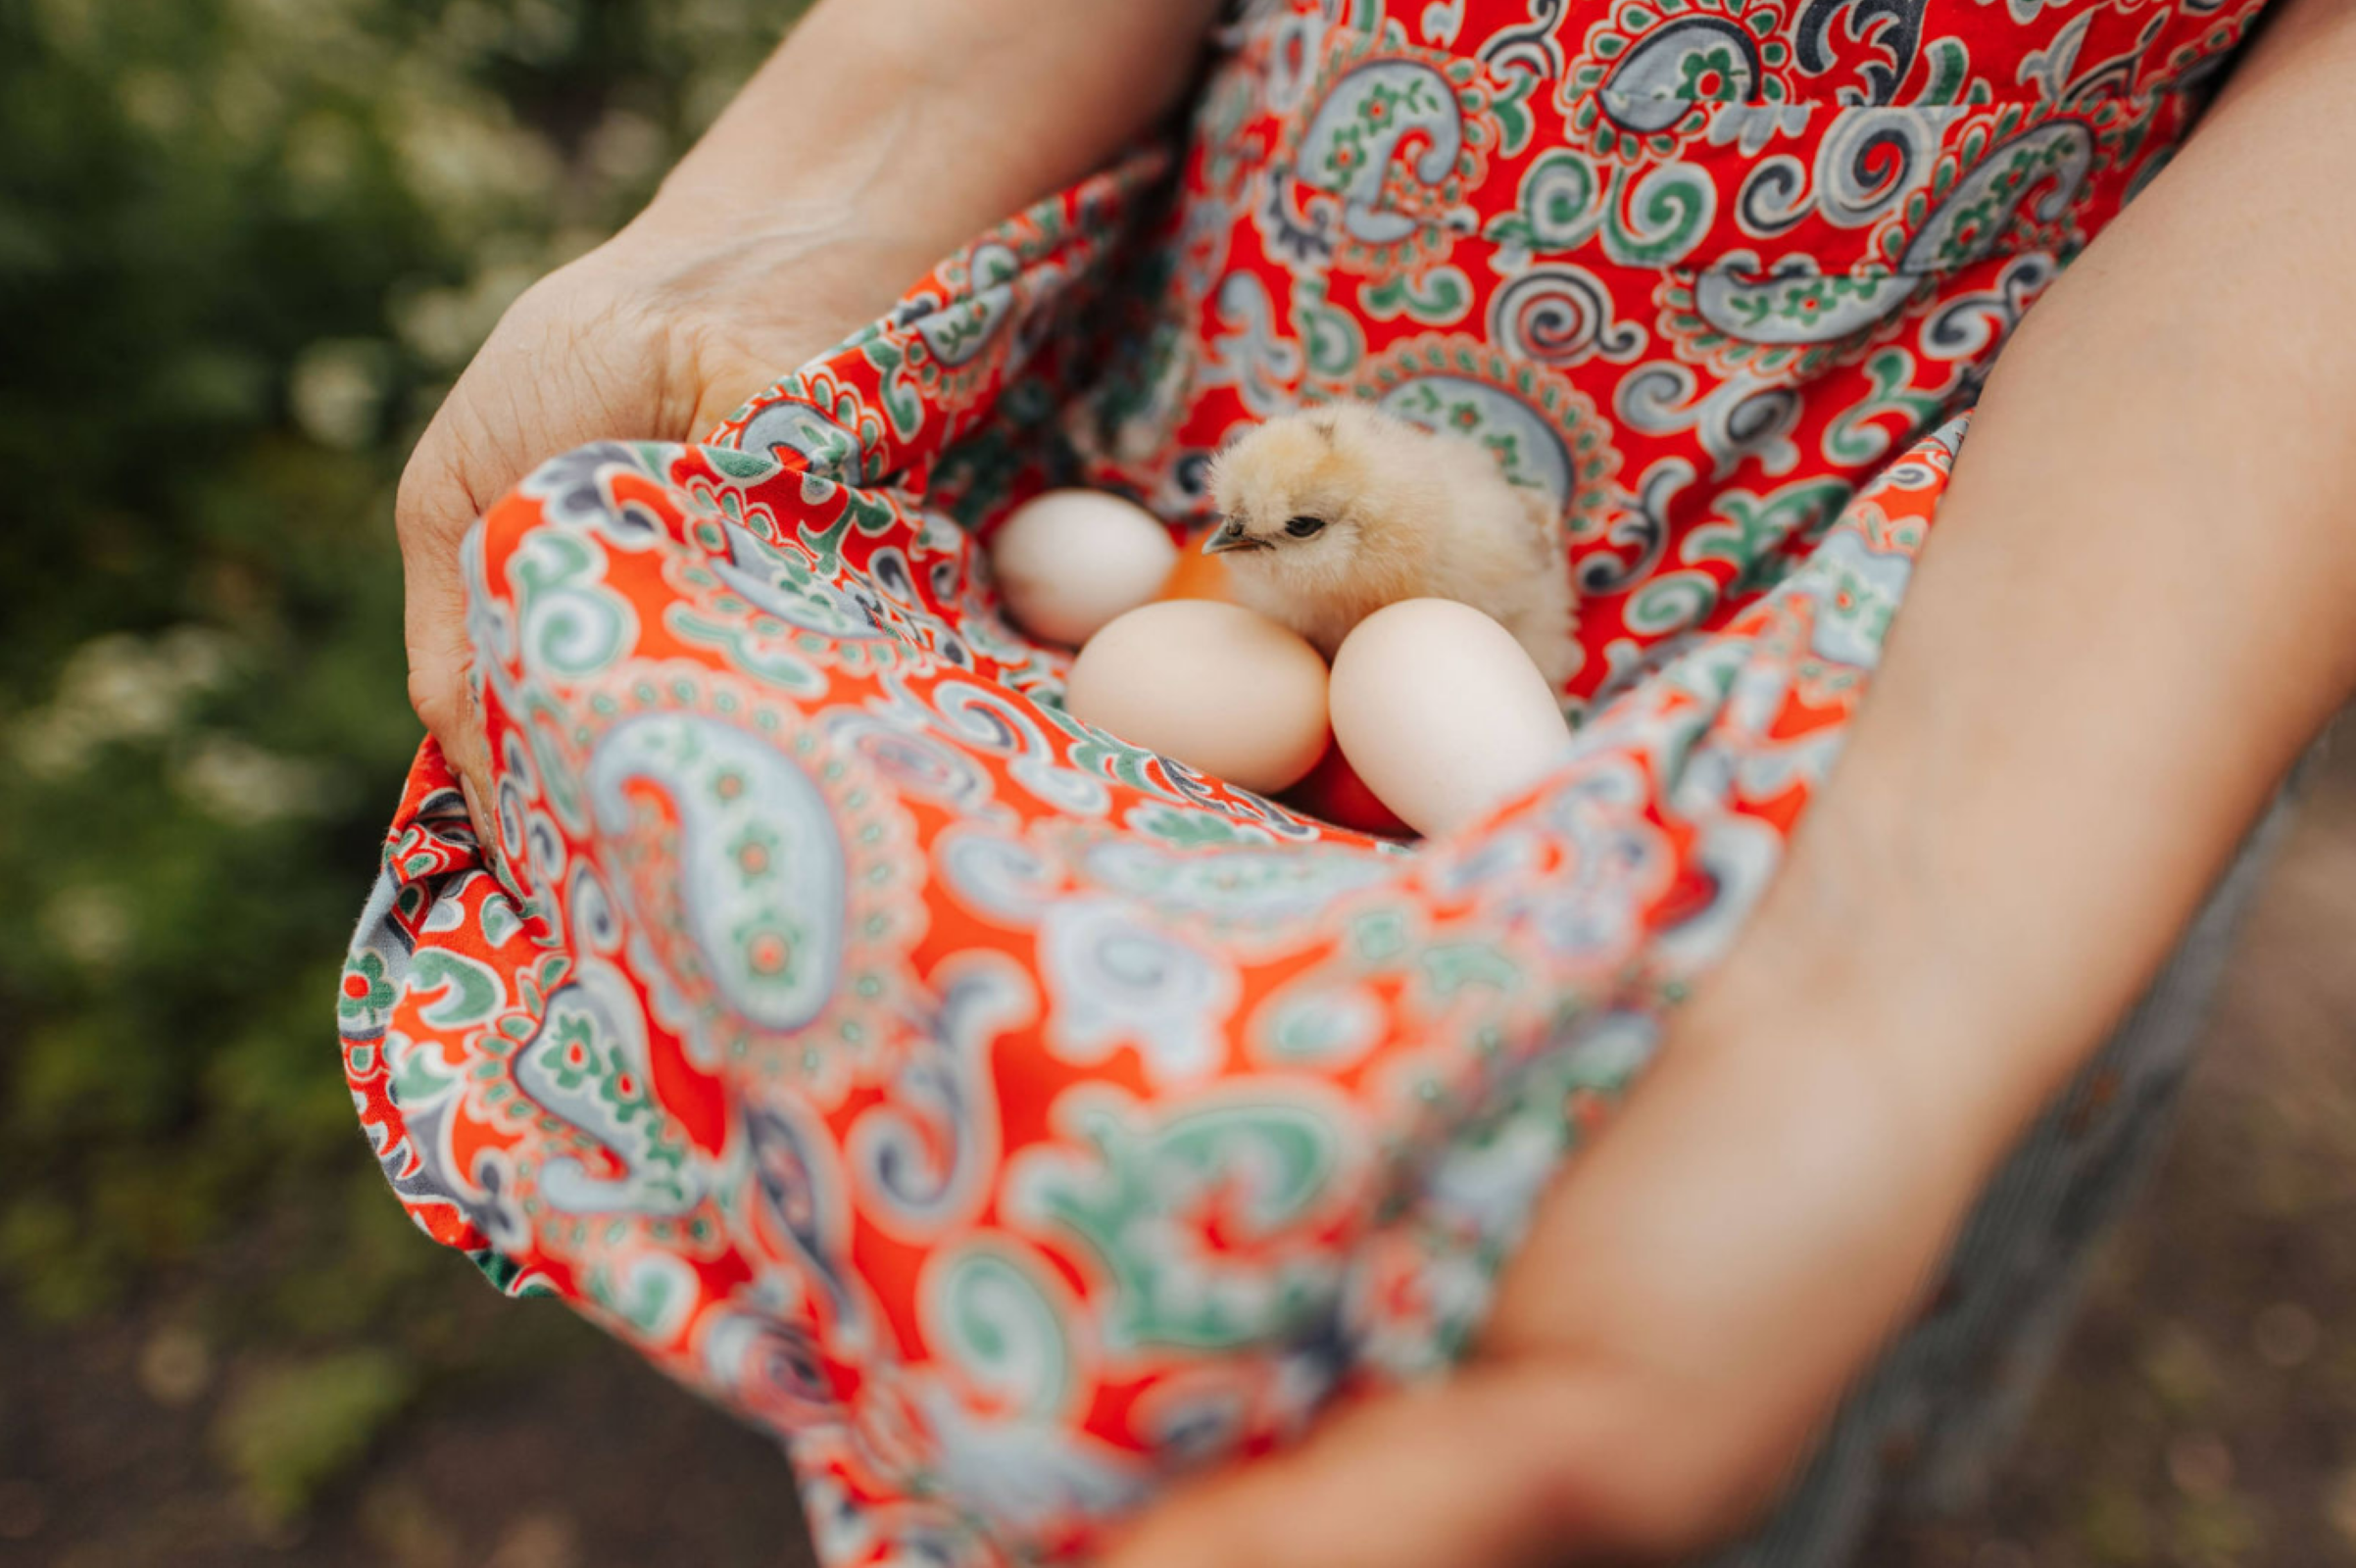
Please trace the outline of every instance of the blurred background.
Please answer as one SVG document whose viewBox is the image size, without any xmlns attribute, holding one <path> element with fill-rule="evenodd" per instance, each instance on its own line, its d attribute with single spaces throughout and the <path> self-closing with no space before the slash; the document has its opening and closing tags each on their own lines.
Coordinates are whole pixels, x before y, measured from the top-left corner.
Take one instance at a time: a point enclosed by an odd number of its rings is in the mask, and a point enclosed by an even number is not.
<svg viewBox="0 0 2356 1568">
<path fill-rule="evenodd" d="M 807 1562 L 787 1475 L 770 1446 L 672 1388 L 553 1304 L 506 1302 L 404 1221 L 359 1138 L 340 1077 L 331 1013 L 336 965 L 417 730 L 405 706 L 391 498 L 404 453 L 473 348 L 521 288 L 626 219 L 801 9 L 791 0 L 0 0 L 0 1562 L 81 1568 L 265 1563 L 438 1568 L 721 1568 Z M 1882 1539 L 1872 1568 L 2356 1564 L 2356 758 L 2329 759 L 2246 930 L 2181 1135 L 2133 1227 L 2110 1251 L 2065 1368 L 1985 1512 Z"/>
</svg>

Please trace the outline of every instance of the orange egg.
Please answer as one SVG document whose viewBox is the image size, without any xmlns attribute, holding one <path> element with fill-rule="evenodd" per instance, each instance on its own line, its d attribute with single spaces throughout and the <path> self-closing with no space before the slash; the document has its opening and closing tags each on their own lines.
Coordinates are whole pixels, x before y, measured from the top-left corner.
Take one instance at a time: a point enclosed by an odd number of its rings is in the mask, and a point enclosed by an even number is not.
<svg viewBox="0 0 2356 1568">
<path fill-rule="evenodd" d="M 1380 800 L 1358 775 L 1338 745 L 1332 745 L 1314 768 L 1286 797 L 1286 804 L 1323 820 L 1365 833 L 1398 838 L 1414 837 L 1414 830 Z"/>
<path fill-rule="evenodd" d="M 1236 602 L 1228 563 L 1217 556 L 1204 556 L 1197 546 L 1183 550 L 1174 568 L 1156 596 L 1159 600 L 1194 599 Z"/>
</svg>

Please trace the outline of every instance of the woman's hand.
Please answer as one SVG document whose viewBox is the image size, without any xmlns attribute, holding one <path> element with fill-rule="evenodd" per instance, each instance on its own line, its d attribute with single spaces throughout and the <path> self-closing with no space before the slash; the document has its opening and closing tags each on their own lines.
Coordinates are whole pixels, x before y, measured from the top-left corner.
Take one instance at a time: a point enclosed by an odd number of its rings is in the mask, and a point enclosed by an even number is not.
<svg viewBox="0 0 2356 1568">
<path fill-rule="evenodd" d="M 411 701 L 476 803 L 488 800 L 489 761 L 472 694 L 459 544 L 479 514 L 537 464 L 592 439 L 694 440 L 764 386 L 888 309 L 934 263 L 1009 214 L 1100 166 L 1169 108 L 1190 77 L 1216 0 L 824 0 L 667 179 L 650 209 L 610 243 L 538 283 L 508 313 L 429 425 L 404 473 L 396 511 L 405 567 Z"/>
<path fill-rule="evenodd" d="M 1958 1127 L 1874 1067 L 1866 1020 L 1809 1004 L 1779 982 L 1746 996 L 1749 979 L 1730 970 L 1682 1018 L 1624 1115 L 1546 1199 L 1472 1360 L 1442 1385 L 1337 1411 L 1301 1448 L 1215 1475 L 1162 1503 L 1111 1558 L 1108 1568 L 1481 1568 L 1562 1562 L 1669 1562 L 1735 1533 L 1775 1495 L 1855 1371 L 1907 1312 L 1976 1189 L 1981 1164 Z"/>
<path fill-rule="evenodd" d="M 2201 130 L 2030 316 L 1991 375 L 1876 686 L 1783 871 L 1734 952 L 1682 1016 L 1620 1119 L 1546 1199 L 1472 1364 L 1436 1389 L 1341 1410 L 1300 1449 L 1208 1478 L 1153 1511 L 1111 1557 L 1112 1568 L 1401 1568 L 1673 1559 L 1731 1536 L 1776 1493 L 1855 1379 L 1907 1317 L 1994 1164 L 2146 984 L 2290 762 L 2356 684 L 2356 4 L 2285 0 Z"/>
<path fill-rule="evenodd" d="M 468 677 L 471 657 L 459 545 L 476 517 L 540 461 L 595 439 L 620 438 L 688 441 L 711 429 L 742 403 L 888 306 L 844 277 L 841 264 L 820 248 L 758 236 L 729 240 L 691 231 L 679 235 L 643 222 L 538 283 L 508 312 L 428 425 L 403 475 L 395 514 L 404 560 L 411 702 L 467 789 L 470 807 L 488 799 L 488 760 Z"/>
</svg>

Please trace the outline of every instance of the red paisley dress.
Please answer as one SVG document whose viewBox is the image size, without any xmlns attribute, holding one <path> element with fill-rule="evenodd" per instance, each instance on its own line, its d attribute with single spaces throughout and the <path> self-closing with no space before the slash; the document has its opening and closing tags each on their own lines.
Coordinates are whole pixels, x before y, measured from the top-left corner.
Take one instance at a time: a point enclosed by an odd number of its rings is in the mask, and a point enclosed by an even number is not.
<svg viewBox="0 0 2356 1568">
<path fill-rule="evenodd" d="M 1224 25 L 1188 132 L 1013 219 L 917 280 L 894 315 L 786 377 L 699 447 L 606 443 L 552 461 L 494 508 L 469 545 L 472 615 L 498 777 L 496 854 L 476 844 L 438 752 L 418 756 L 343 980 L 343 1059 L 375 1154 L 418 1224 L 515 1293 L 557 1293 L 677 1375 L 787 1439 L 823 1561 L 1002 1564 L 1075 1555 L 1178 1469 L 1286 1442 L 1338 1390 L 1431 1374 L 1466 1343 L 1534 1197 L 1643 1067 L 1664 1011 L 1733 938 L 1838 749 L 1929 525 L 1979 381 L 2019 315 L 2179 144 L 2255 0 L 1264 0 Z M 1059 706 L 1064 656 L 1030 644 L 998 613 L 979 547 L 1012 503 L 1057 482 L 1125 490 L 1186 531 L 1203 522 L 1206 458 L 1252 419 L 1345 397 L 1468 435 L 1562 505 L 1582 608 L 1576 755 L 1545 785 L 1451 839 L 1403 848 L 1324 825 L 1073 720 Z"/>
</svg>

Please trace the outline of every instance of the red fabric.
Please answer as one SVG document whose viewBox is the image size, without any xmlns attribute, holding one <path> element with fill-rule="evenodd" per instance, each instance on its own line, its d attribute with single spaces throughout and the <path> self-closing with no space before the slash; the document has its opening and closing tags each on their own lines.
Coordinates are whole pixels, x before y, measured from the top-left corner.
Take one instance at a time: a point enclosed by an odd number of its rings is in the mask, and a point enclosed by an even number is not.
<svg viewBox="0 0 2356 1568">
<path fill-rule="evenodd" d="M 492 511 L 472 548 L 473 620 L 498 772 L 499 854 L 488 867 L 434 750 L 419 756 L 345 976 L 344 1054 L 364 1125 L 418 1223 L 515 1290 L 552 1290 L 749 1417 L 787 1435 L 827 1562 L 1034 1560 L 1077 1551 L 1178 1468 L 1285 1441 L 1338 1389 L 1436 1371 L 1474 1329 L 1533 1197 L 1644 1063 L 1664 1011 L 1741 928 L 1854 712 L 1961 435 L 1959 413 L 2017 315 L 2187 129 L 2193 77 L 2252 14 L 2151 4 L 1926 10 L 1909 0 L 1350 3 L 1260 6 L 1228 34 L 1173 182 L 1150 154 L 1028 213 L 920 279 L 896 317 L 782 381 L 701 448 L 608 444 L 552 462 Z M 1464 833 L 1408 851 L 1316 822 L 1073 721 L 1057 706 L 1062 656 L 1028 644 L 997 614 L 977 542 L 1022 495 L 1074 478 L 1134 492 L 1182 529 L 1201 521 L 1203 461 L 1250 418 L 1345 396 L 1466 432 L 1564 503 L 1583 600 L 1578 753 L 1554 779 Z"/>
</svg>

